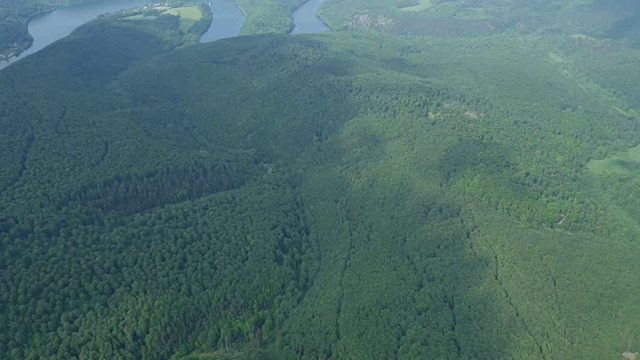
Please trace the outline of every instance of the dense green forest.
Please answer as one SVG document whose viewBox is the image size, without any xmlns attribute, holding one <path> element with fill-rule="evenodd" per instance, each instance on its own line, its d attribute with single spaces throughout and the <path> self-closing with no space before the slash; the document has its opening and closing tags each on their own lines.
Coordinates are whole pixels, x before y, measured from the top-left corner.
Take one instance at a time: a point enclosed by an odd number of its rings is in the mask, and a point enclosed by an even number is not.
<svg viewBox="0 0 640 360">
<path fill-rule="evenodd" d="M 637 67 L 640 57 L 632 24 L 625 31 L 611 32 L 632 12 L 633 1 L 610 6 L 601 1 L 389 1 L 329 0 L 321 10 L 322 20 L 339 30 L 315 35 L 261 34 L 199 44 L 194 41 L 202 21 L 185 33 L 183 18 L 169 14 L 131 14 L 100 18 L 78 28 L 71 36 L 0 70 L 0 275 L 0 358 L 13 359 L 391 359 L 625 359 L 640 353 L 640 261 L 640 182 L 640 122 Z M 292 3 L 271 14 L 280 2 L 246 2 L 247 32 L 279 32 L 290 25 Z M 556 17 L 542 16 L 555 9 Z"/>
</svg>

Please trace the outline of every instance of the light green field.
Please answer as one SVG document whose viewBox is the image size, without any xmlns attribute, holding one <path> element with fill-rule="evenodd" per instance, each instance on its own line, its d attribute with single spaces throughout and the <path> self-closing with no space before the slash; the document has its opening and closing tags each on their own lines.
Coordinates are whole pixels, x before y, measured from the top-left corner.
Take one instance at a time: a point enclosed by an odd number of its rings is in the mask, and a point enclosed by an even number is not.
<svg viewBox="0 0 640 360">
<path fill-rule="evenodd" d="M 550 52 L 549 53 L 549 58 L 553 64 L 561 64 L 565 62 L 565 61 L 562 56 L 556 53 Z"/>
<path fill-rule="evenodd" d="M 140 14 L 136 15 L 134 15 L 126 17 L 120 18 L 120 20 L 152 20 L 156 18 L 156 16 L 147 16 Z"/>
<path fill-rule="evenodd" d="M 420 0 L 420 4 L 418 5 L 407 7 L 399 9 L 401 11 L 420 11 L 428 8 L 432 6 L 431 1 L 432 0 Z"/>
<path fill-rule="evenodd" d="M 569 36 L 571 37 L 570 38 L 574 40 L 596 40 L 596 38 L 583 34 L 573 34 Z"/>
<path fill-rule="evenodd" d="M 619 153 L 608 158 L 597 160 L 593 160 L 587 165 L 589 171 L 596 174 L 611 173 L 627 173 L 636 168 L 640 167 L 640 145 L 623 152 Z"/>
<path fill-rule="evenodd" d="M 198 6 L 191 6 L 189 7 L 180 7 L 169 9 L 162 14 L 169 14 L 181 17 L 179 25 L 181 31 L 186 32 L 198 21 L 202 18 L 202 13 Z"/>
</svg>

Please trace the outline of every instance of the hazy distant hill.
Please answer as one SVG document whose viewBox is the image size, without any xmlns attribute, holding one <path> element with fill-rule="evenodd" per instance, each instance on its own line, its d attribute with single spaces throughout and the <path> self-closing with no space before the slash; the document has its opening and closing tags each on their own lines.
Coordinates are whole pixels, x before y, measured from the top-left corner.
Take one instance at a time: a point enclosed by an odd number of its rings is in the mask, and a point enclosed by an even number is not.
<svg viewBox="0 0 640 360">
<path fill-rule="evenodd" d="M 560 33 L 535 36 L 491 33 L 441 38 L 400 36 L 359 30 L 305 36 L 261 35 L 186 46 L 174 16 L 142 20 L 102 19 L 78 28 L 71 36 L 0 71 L 0 306 L 0 358 L 19 359 L 44 358 L 142 358 L 531 359 L 614 359 L 639 351 L 640 293 L 637 283 L 640 232 L 638 192 L 640 126 L 632 70 L 639 53 L 623 41 Z"/>
</svg>

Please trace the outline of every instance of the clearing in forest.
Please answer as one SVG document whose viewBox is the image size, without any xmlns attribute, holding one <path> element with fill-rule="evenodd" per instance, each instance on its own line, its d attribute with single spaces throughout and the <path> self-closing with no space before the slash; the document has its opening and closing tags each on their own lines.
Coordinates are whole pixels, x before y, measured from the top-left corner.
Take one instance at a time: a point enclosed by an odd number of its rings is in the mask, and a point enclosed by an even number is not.
<svg viewBox="0 0 640 360">
<path fill-rule="evenodd" d="M 420 11 L 428 8 L 432 6 L 431 0 L 419 0 L 418 2 L 417 0 L 415 5 L 407 6 L 398 6 L 399 9 L 403 11 Z"/>
<path fill-rule="evenodd" d="M 168 9 L 160 14 L 166 14 L 176 16 L 179 18 L 179 28 L 183 33 L 187 33 L 194 25 L 197 22 L 201 19 L 203 15 L 202 12 L 198 6 L 190 6 L 186 7 L 179 7 Z M 121 20 L 153 20 L 157 18 L 157 15 L 152 15 L 139 14 L 121 18 Z"/>
<path fill-rule="evenodd" d="M 603 159 L 590 161 L 587 166 L 589 171 L 595 174 L 612 173 L 627 173 L 635 169 L 640 168 L 640 145 L 626 151 L 618 153 L 612 156 Z"/>
<path fill-rule="evenodd" d="M 168 14 L 180 17 L 179 23 L 179 27 L 182 32 L 188 32 L 195 23 L 201 19 L 203 14 L 198 6 L 191 6 L 187 7 L 178 7 L 167 10 L 162 14 Z"/>
</svg>

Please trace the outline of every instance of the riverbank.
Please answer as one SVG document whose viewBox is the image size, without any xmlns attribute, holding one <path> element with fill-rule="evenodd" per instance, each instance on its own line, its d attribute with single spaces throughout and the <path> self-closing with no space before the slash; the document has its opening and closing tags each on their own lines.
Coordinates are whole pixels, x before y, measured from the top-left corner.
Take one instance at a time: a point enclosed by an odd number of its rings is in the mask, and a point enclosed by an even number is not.
<svg viewBox="0 0 640 360">
<path fill-rule="evenodd" d="M 62 38 L 67 36 L 79 26 L 107 13 L 112 14 L 128 9 L 145 6 L 150 1 L 146 0 L 112 0 L 84 3 L 80 6 L 75 5 L 55 7 L 47 7 L 46 11 L 41 11 L 29 17 L 28 22 L 24 26 L 24 31 L 29 37 L 28 41 L 24 40 L 15 46 L 7 47 L 4 51 L 0 51 L 0 70 L 12 63 L 40 50 L 50 44 Z M 196 40 L 211 28 L 212 19 L 210 15 L 206 19 L 202 19 L 189 31 Z M 184 2 L 206 5 L 209 1 L 213 4 L 222 2 L 224 4 L 225 0 L 197 0 Z M 224 32 L 222 37 L 237 36 L 239 32 Z M 207 15 L 209 11 L 205 9 L 202 14 Z M 223 27 L 228 25 L 222 22 Z"/>
<path fill-rule="evenodd" d="M 238 8 L 242 13 L 246 20 L 247 15 L 246 14 L 246 13 L 240 4 L 236 1 L 234 1 L 234 2 Z"/>
<path fill-rule="evenodd" d="M 28 26 L 31 21 L 36 17 L 45 15 L 50 13 L 57 9 L 56 7 L 52 7 L 43 11 L 39 11 L 35 13 L 28 16 L 21 24 L 21 33 L 20 38 L 28 41 L 15 42 L 12 46 L 7 49 L 0 51 L 0 61 L 8 61 L 15 57 L 20 55 L 31 47 L 34 41 L 34 39 L 31 35 L 28 30 Z"/>
<path fill-rule="evenodd" d="M 146 4 L 146 0 L 116 0 L 108 2 L 100 2 L 85 4 L 81 7 L 81 12 L 77 6 L 57 7 L 52 7 L 31 16 L 25 26 L 29 40 L 0 53 L 0 69 L 22 58 L 38 51 L 53 42 L 68 35 L 78 26 L 104 13 L 114 13 Z M 197 3 L 209 4 L 212 10 L 212 18 L 206 31 L 200 27 L 196 31 L 202 43 L 219 39 L 237 36 L 246 31 L 244 22 L 249 12 L 254 11 L 247 8 L 247 4 L 237 0 L 232 2 L 227 0 L 198 0 Z M 286 18 L 291 19 L 292 15 L 294 21 L 288 20 L 287 25 L 279 32 L 286 33 L 296 33 L 295 28 L 297 24 L 303 24 L 317 23 L 312 29 L 299 32 L 305 33 L 325 31 L 331 27 L 315 16 L 315 11 L 300 12 L 303 8 L 314 5 L 314 0 L 310 0 L 295 8 L 293 14 L 289 13 Z M 253 29 L 253 33 L 266 33 L 274 29 Z M 201 20 L 201 24 L 207 23 Z"/>
<path fill-rule="evenodd" d="M 295 23 L 288 33 L 293 34 L 317 33 L 329 30 L 332 28 L 317 16 L 318 10 L 322 4 L 322 0 L 309 0 L 294 9 L 292 15 Z"/>
</svg>

